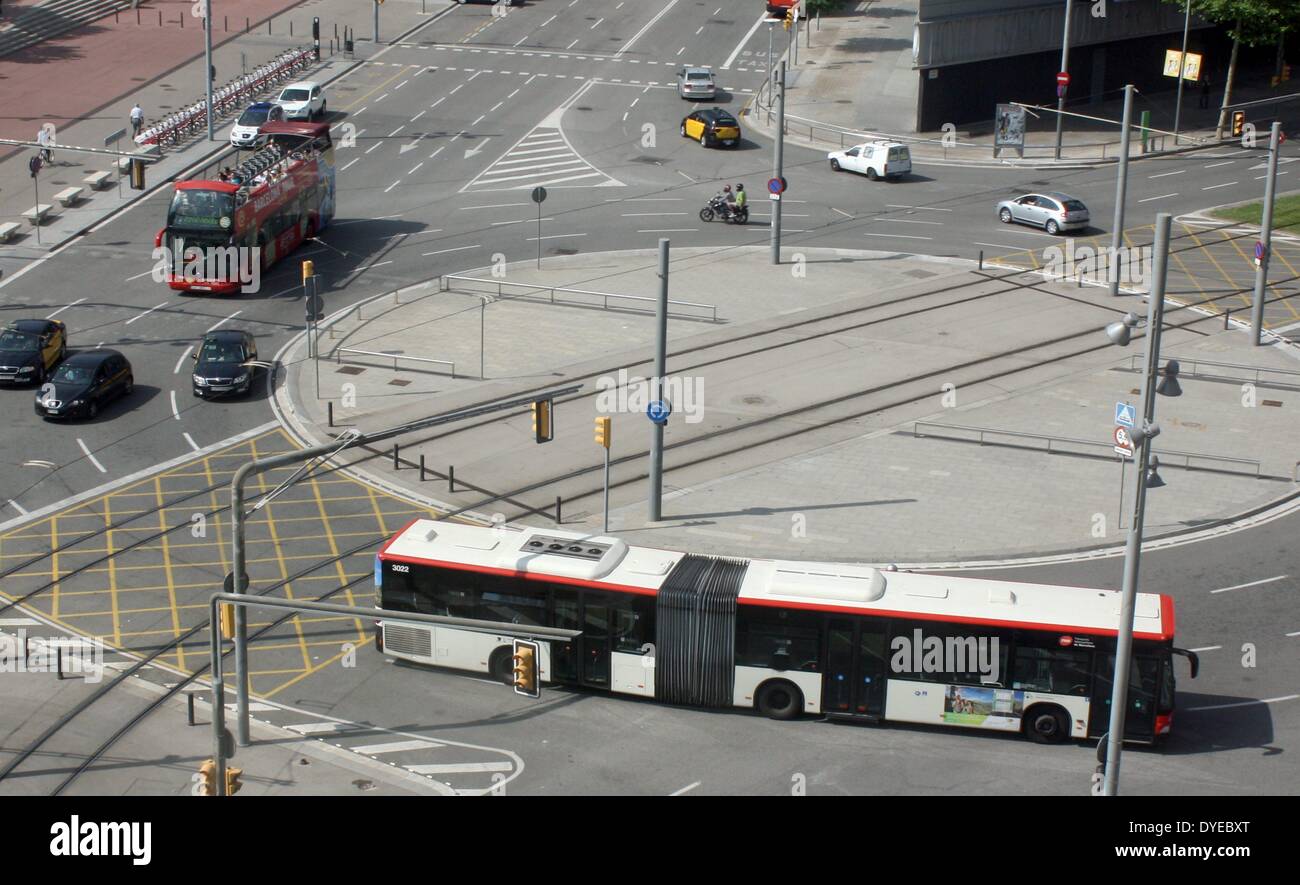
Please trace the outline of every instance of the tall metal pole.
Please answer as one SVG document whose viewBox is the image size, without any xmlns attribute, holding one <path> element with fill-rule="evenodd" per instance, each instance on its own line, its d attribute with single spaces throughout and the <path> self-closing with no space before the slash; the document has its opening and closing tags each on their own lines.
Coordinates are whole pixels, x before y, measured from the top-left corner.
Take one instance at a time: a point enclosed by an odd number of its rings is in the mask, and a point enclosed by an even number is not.
<svg viewBox="0 0 1300 885">
<path fill-rule="evenodd" d="M 774 74 L 773 65 L 773 39 L 774 23 L 769 23 L 769 44 L 767 56 L 767 75 L 769 98 L 770 103 L 772 84 Z"/>
<path fill-rule="evenodd" d="M 1251 336 L 1253 345 L 1258 346 L 1262 344 L 1262 335 L 1268 270 L 1271 248 L 1271 234 L 1273 215 L 1275 189 L 1277 174 L 1281 125 L 1278 120 L 1272 123 L 1270 142 L 1270 152 L 1261 223 L 1261 237 L 1262 251 L 1256 273 L 1252 314 Z"/>
<path fill-rule="evenodd" d="M 778 119 L 774 165 L 774 178 L 781 180 L 783 171 L 783 148 L 784 138 L 786 65 L 783 60 L 780 65 L 779 76 Z M 773 265 L 781 264 L 781 199 L 771 200 L 770 228 L 771 258 Z"/>
<path fill-rule="evenodd" d="M 480 379 L 485 379 L 485 311 L 487 300 L 484 296 L 481 302 L 480 321 Z"/>
<path fill-rule="evenodd" d="M 609 535 L 609 498 L 610 476 L 610 451 L 608 447 L 605 447 L 604 458 L 604 479 L 603 502 L 603 533 Z"/>
<path fill-rule="evenodd" d="M 1152 434 L 1148 433 L 1140 440 L 1135 468 L 1131 478 L 1134 511 L 1128 534 L 1125 556 L 1120 619 L 1116 650 L 1104 782 L 1104 795 L 1113 796 L 1117 794 L 1131 665 L 1135 608 L 1138 582 L 1146 491 L 1146 476 L 1150 461 Z M 1145 364 L 1142 388 L 1143 410 L 1139 425 L 1146 429 L 1154 424 L 1155 394 L 1168 257 L 1168 247 L 1172 215 L 1161 212 L 1157 217 L 1155 235 L 1154 278 L 1149 301 Z"/>
<path fill-rule="evenodd" d="M 659 289 L 656 313 L 656 340 L 655 373 L 651 381 L 651 402 L 661 401 L 666 367 L 668 283 L 669 275 L 669 238 L 659 238 Z M 652 427 L 649 479 L 649 520 L 654 523 L 662 518 L 662 483 L 664 427 L 663 423 L 653 422 Z"/>
<path fill-rule="evenodd" d="M 1175 148 L 1179 143 L 1180 121 L 1184 86 L 1184 79 L 1190 23 L 1190 12 L 1192 0 L 1185 0 L 1185 18 L 1178 78 L 1175 118 L 1173 129 L 1175 138 Z"/>
<path fill-rule="evenodd" d="M 213 74 L 212 55 L 211 0 L 204 0 L 204 29 L 206 70 L 205 74 L 206 90 L 207 136 L 209 141 L 214 140 L 215 119 L 214 117 L 212 72 Z"/>
<path fill-rule="evenodd" d="M 1134 87 L 1129 83 L 1125 88 L 1125 97 L 1121 133 L 1120 154 L 1117 175 L 1116 201 L 1114 213 L 1111 249 L 1107 262 L 1110 291 L 1111 296 L 1119 296 L 1119 250 L 1122 244 L 1123 230 L 1129 159 L 1130 132 Z"/>
<path fill-rule="evenodd" d="M 379 41 L 379 0 L 373 0 L 373 40 L 377 45 Z"/>
<path fill-rule="evenodd" d="M 791 45 L 792 47 L 792 63 L 797 65 L 798 59 L 798 50 L 799 18 L 798 6 L 793 19 L 793 28 Z"/>
<path fill-rule="evenodd" d="M 542 207 L 539 200 L 537 203 L 538 216 L 537 223 L 537 241 L 538 245 L 537 256 L 537 269 L 541 270 L 542 246 Z"/>
<path fill-rule="evenodd" d="M 1068 64 L 1070 44 L 1070 27 L 1072 20 L 1072 12 L 1073 0 L 1066 0 L 1065 19 L 1063 34 L 1063 43 L 1060 72 L 1068 72 Z M 1055 149 L 1054 156 L 1057 160 L 1061 159 L 1062 138 L 1066 87 L 1059 89 L 1056 129 Z"/>
</svg>

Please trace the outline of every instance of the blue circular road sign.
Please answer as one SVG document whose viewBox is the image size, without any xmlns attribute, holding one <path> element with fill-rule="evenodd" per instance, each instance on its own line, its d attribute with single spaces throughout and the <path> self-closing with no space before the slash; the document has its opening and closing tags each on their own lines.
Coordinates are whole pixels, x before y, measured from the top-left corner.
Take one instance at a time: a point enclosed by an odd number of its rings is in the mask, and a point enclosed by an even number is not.
<svg viewBox="0 0 1300 885">
<path fill-rule="evenodd" d="M 785 183 L 783 178 L 773 178 L 768 181 L 767 186 L 770 193 L 777 194 L 781 194 L 785 189 Z"/>
<path fill-rule="evenodd" d="M 653 423 L 661 425 L 666 424 L 672 411 L 671 404 L 665 400 L 653 401 L 647 406 L 646 412 L 647 416 Z"/>
</svg>

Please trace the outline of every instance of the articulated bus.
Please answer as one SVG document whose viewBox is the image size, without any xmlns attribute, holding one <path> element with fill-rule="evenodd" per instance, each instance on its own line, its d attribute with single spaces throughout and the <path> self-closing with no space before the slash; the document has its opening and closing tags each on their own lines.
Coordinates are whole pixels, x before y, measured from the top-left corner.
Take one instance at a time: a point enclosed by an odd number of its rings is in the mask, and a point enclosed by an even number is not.
<svg viewBox="0 0 1300 885">
<path fill-rule="evenodd" d="M 540 642 L 540 676 L 545 682 L 607 690 L 683 705 L 750 708 L 779 720 L 805 714 L 1018 732 L 1041 743 L 1098 737 L 1107 732 L 1120 592 L 891 571 L 850 564 L 732 559 L 632 546 L 617 538 L 553 530 L 471 526 L 417 518 L 390 540 L 375 559 L 378 604 L 386 609 L 583 631 L 573 641 Z M 1125 740 L 1151 744 L 1171 732 L 1175 698 L 1175 654 L 1189 657 L 1193 678 L 1198 667 L 1194 654 L 1174 647 L 1174 601 L 1167 595 L 1138 594 Z M 380 621 L 377 641 L 382 653 L 411 662 L 488 673 L 506 683 L 512 680 L 511 637 L 440 627 Z"/>
<path fill-rule="evenodd" d="M 193 180 L 176 182 L 166 226 L 155 237 L 155 247 L 166 247 L 172 260 L 164 278 L 174 290 L 227 294 L 240 291 L 246 280 L 238 277 L 256 257 L 258 274 L 327 227 L 335 212 L 335 180 L 334 153 L 328 124 L 273 122 L 261 126 L 258 151 L 233 169 L 229 180 Z M 211 256 L 216 255 L 229 260 L 216 262 L 216 271 L 191 272 L 195 265 L 185 260 L 192 255 L 204 259 L 203 268 L 212 268 Z"/>
</svg>

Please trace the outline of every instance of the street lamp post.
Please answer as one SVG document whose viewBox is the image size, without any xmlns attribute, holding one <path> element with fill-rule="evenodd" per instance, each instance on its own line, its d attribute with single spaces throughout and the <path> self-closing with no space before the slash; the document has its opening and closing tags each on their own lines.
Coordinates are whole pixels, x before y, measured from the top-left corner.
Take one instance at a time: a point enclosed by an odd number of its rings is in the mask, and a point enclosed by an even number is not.
<svg viewBox="0 0 1300 885">
<path fill-rule="evenodd" d="M 1063 34 L 1063 43 L 1060 72 L 1068 72 L 1068 64 L 1070 44 L 1070 28 L 1072 17 L 1073 0 L 1066 0 L 1065 19 Z M 1062 86 L 1059 90 L 1056 129 L 1055 151 L 1054 156 L 1057 160 L 1061 159 L 1061 151 L 1066 87 Z"/>
<path fill-rule="evenodd" d="M 1184 86 L 1184 78 L 1190 22 L 1190 12 L 1192 0 L 1185 0 L 1185 18 L 1178 78 L 1175 118 L 1173 130 L 1175 137 L 1175 147 L 1177 147 L 1179 139 L 1181 110 Z"/>
<path fill-rule="evenodd" d="M 1171 219 L 1167 212 L 1157 215 L 1155 234 L 1154 276 L 1148 308 L 1146 353 L 1141 391 L 1142 409 L 1137 427 L 1133 432 L 1137 463 L 1131 477 L 1133 512 L 1126 543 L 1119 626 L 1116 648 L 1103 790 L 1104 795 L 1113 796 L 1117 794 L 1122 742 L 1125 726 L 1132 653 L 1134 622 L 1149 466 L 1151 462 L 1151 445 L 1160 428 L 1154 423 L 1155 401 Z M 1122 346 L 1128 343 L 1132 328 L 1137 325 L 1137 317 L 1130 313 L 1123 321 L 1111 324 L 1106 330 L 1112 341 Z"/>
</svg>

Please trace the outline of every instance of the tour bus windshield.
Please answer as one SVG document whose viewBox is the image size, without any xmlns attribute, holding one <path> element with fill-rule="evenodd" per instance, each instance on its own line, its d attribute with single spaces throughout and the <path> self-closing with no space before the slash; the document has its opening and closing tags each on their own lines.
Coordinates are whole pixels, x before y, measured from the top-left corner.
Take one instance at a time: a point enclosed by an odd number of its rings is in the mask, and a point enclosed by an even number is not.
<svg viewBox="0 0 1300 885">
<path fill-rule="evenodd" d="M 235 200 L 233 194 L 212 190 L 185 189 L 174 193 L 168 216 L 168 226 L 201 229 L 229 230 L 235 211 Z"/>
</svg>

